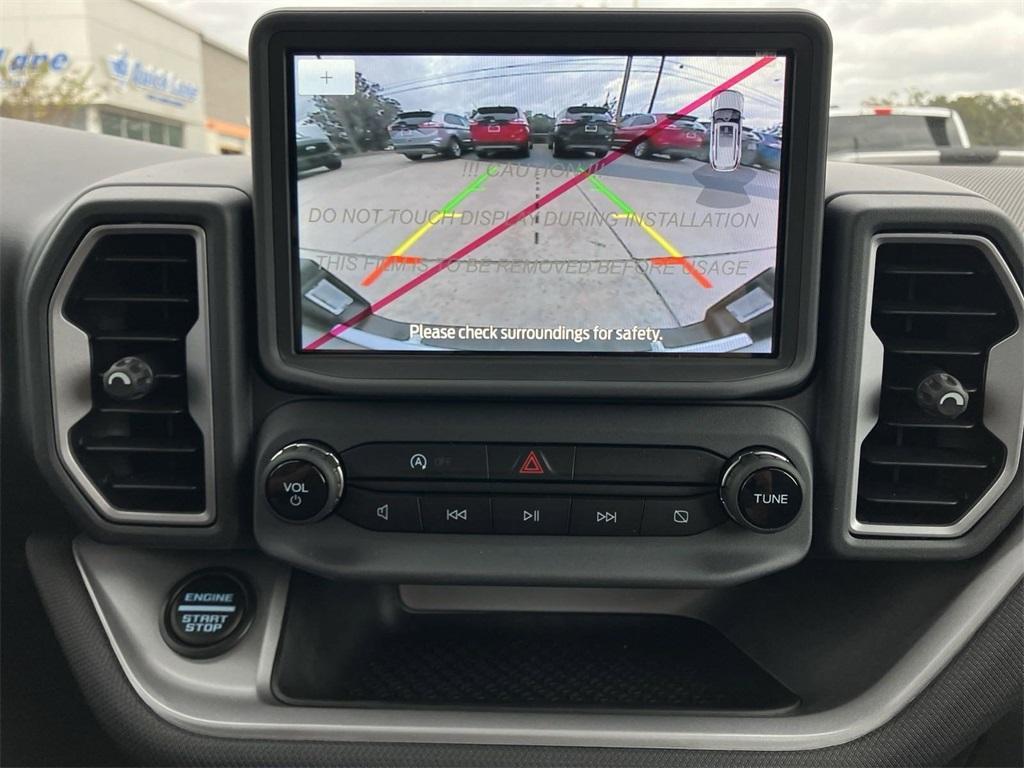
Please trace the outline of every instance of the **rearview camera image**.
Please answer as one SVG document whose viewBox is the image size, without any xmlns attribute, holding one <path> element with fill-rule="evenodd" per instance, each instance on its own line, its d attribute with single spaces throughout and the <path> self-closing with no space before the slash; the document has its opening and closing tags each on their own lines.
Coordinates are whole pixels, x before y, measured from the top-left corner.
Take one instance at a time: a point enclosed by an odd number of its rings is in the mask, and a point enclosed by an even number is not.
<svg viewBox="0 0 1024 768">
<path fill-rule="evenodd" d="M 294 120 L 292 154 L 299 348 L 303 351 L 646 353 L 768 355 L 773 354 L 780 231 L 780 188 L 784 170 L 786 59 L 780 55 L 720 56 L 500 55 L 332 55 L 293 55 Z"/>
</svg>

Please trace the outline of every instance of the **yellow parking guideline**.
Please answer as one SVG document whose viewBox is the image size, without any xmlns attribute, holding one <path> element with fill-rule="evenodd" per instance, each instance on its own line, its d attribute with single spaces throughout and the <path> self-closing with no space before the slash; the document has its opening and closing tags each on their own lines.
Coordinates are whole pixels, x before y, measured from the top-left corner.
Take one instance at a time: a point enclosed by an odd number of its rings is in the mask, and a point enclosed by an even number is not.
<svg viewBox="0 0 1024 768">
<path fill-rule="evenodd" d="M 462 213 L 455 213 L 452 209 L 473 192 L 479 189 L 486 179 L 495 175 L 498 170 L 493 166 L 488 166 L 487 170 L 475 178 L 439 210 L 431 215 L 428 220 L 386 257 L 369 273 L 361 281 L 361 285 L 368 286 L 374 282 L 395 262 L 406 264 L 420 262 L 419 257 L 404 257 L 405 252 L 432 227 L 444 219 L 461 217 Z"/>
<path fill-rule="evenodd" d="M 393 255 L 402 255 L 430 228 L 445 218 L 457 218 L 463 215 L 460 213 L 447 213 L 439 211 L 434 214 L 417 230 L 396 249 L 393 251 Z"/>
</svg>

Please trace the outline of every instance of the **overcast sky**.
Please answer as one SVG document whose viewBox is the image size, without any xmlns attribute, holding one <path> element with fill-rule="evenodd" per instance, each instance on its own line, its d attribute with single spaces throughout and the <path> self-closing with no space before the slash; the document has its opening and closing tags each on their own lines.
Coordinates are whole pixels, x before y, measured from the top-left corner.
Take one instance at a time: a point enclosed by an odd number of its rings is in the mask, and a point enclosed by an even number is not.
<svg viewBox="0 0 1024 768">
<path fill-rule="evenodd" d="M 847 107 L 858 106 L 863 100 L 912 86 L 938 94 L 981 91 L 1024 91 L 1024 0 L 874 0 L 870 2 L 835 0 L 570 0 L 402 0 L 401 7 L 491 8 L 560 7 L 679 8 L 804 7 L 821 15 L 831 27 L 834 40 L 832 104 Z M 263 12 L 282 7 L 386 7 L 392 3 L 376 0 L 148 0 L 153 4 L 171 11 L 216 40 L 240 51 L 246 51 L 250 26 Z"/>
<path fill-rule="evenodd" d="M 554 116 L 570 105 L 601 105 L 620 95 L 626 60 L 624 56 L 537 56 L 427 55 L 375 56 L 357 55 L 355 69 L 380 86 L 383 95 L 396 99 L 404 110 L 443 110 L 468 115 L 477 107 L 502 105 Z M 667 57 L 655 92 L 660 56 L 636 56 L 633 60 L 623 113 L 647 112 L 654 96 L 653 112 L 675 112 L 701 97 L 707 90 L 756 63 L 757 57 Z M 784 59 L 777 59 L 746 78 L 736 88 L 744 97 L 744 116 L 753 126 L 764 127 L 782 122 L 785 73 Z M 297 113 L 300 118 L 312 109 L 312 100 L 299 95 Z M 689 112 L 703 118 L 710 118 L 710 103 Z"/>
</svg>

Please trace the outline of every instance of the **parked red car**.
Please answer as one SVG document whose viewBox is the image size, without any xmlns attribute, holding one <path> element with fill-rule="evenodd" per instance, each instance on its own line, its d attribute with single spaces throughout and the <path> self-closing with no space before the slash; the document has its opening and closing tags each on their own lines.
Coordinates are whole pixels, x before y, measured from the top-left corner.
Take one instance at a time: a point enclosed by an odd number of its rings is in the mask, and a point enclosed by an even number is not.
<svg viewBox="0 0 1024 768">
<path fill-rule="evenodd" d="M 639 137 L 644 137 L 630 149 L 631 153 L 638 158 L 648 158 L 655 154 L 667 156 L 673 159 L 691 158 L 706 161 L 708 150 L 705 130 L 693 116 L 680 116 L 669 122 L 648 136 L 645 135 L 669 116 L 665 113 L 642 113 L 627 116 L 617 125 L 613 141 L 616 147 L 622 148 Z"/>
<path fill-rule="evenodd" d="M 513 151 L 524 157 L 529 156 L 532 143 L 530 127 L 524 113 L 514 106 L 487 106 L 477 108 L 470 118 L 470 133 L 478 155 L 484 157 L 495 151 Z"/>
</svg>

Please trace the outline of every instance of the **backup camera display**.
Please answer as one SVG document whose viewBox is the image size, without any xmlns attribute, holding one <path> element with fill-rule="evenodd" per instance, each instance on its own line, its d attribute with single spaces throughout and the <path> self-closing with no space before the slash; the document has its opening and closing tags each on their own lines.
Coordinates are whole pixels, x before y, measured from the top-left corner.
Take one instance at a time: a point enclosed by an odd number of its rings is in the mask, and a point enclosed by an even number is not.
<svg viewBox="0 0 1024 768">
<path fill-rule="evenodd" d="M 771 355 L 775 348 L 776 290 L 780 232 L 780 195 L 785 166 L 786 57 L 779 55 L 352 55 L 292 55 L 293 130 L 291 151 L 296 297 L 302 352 L 510 352 Z"/>
</svg>

